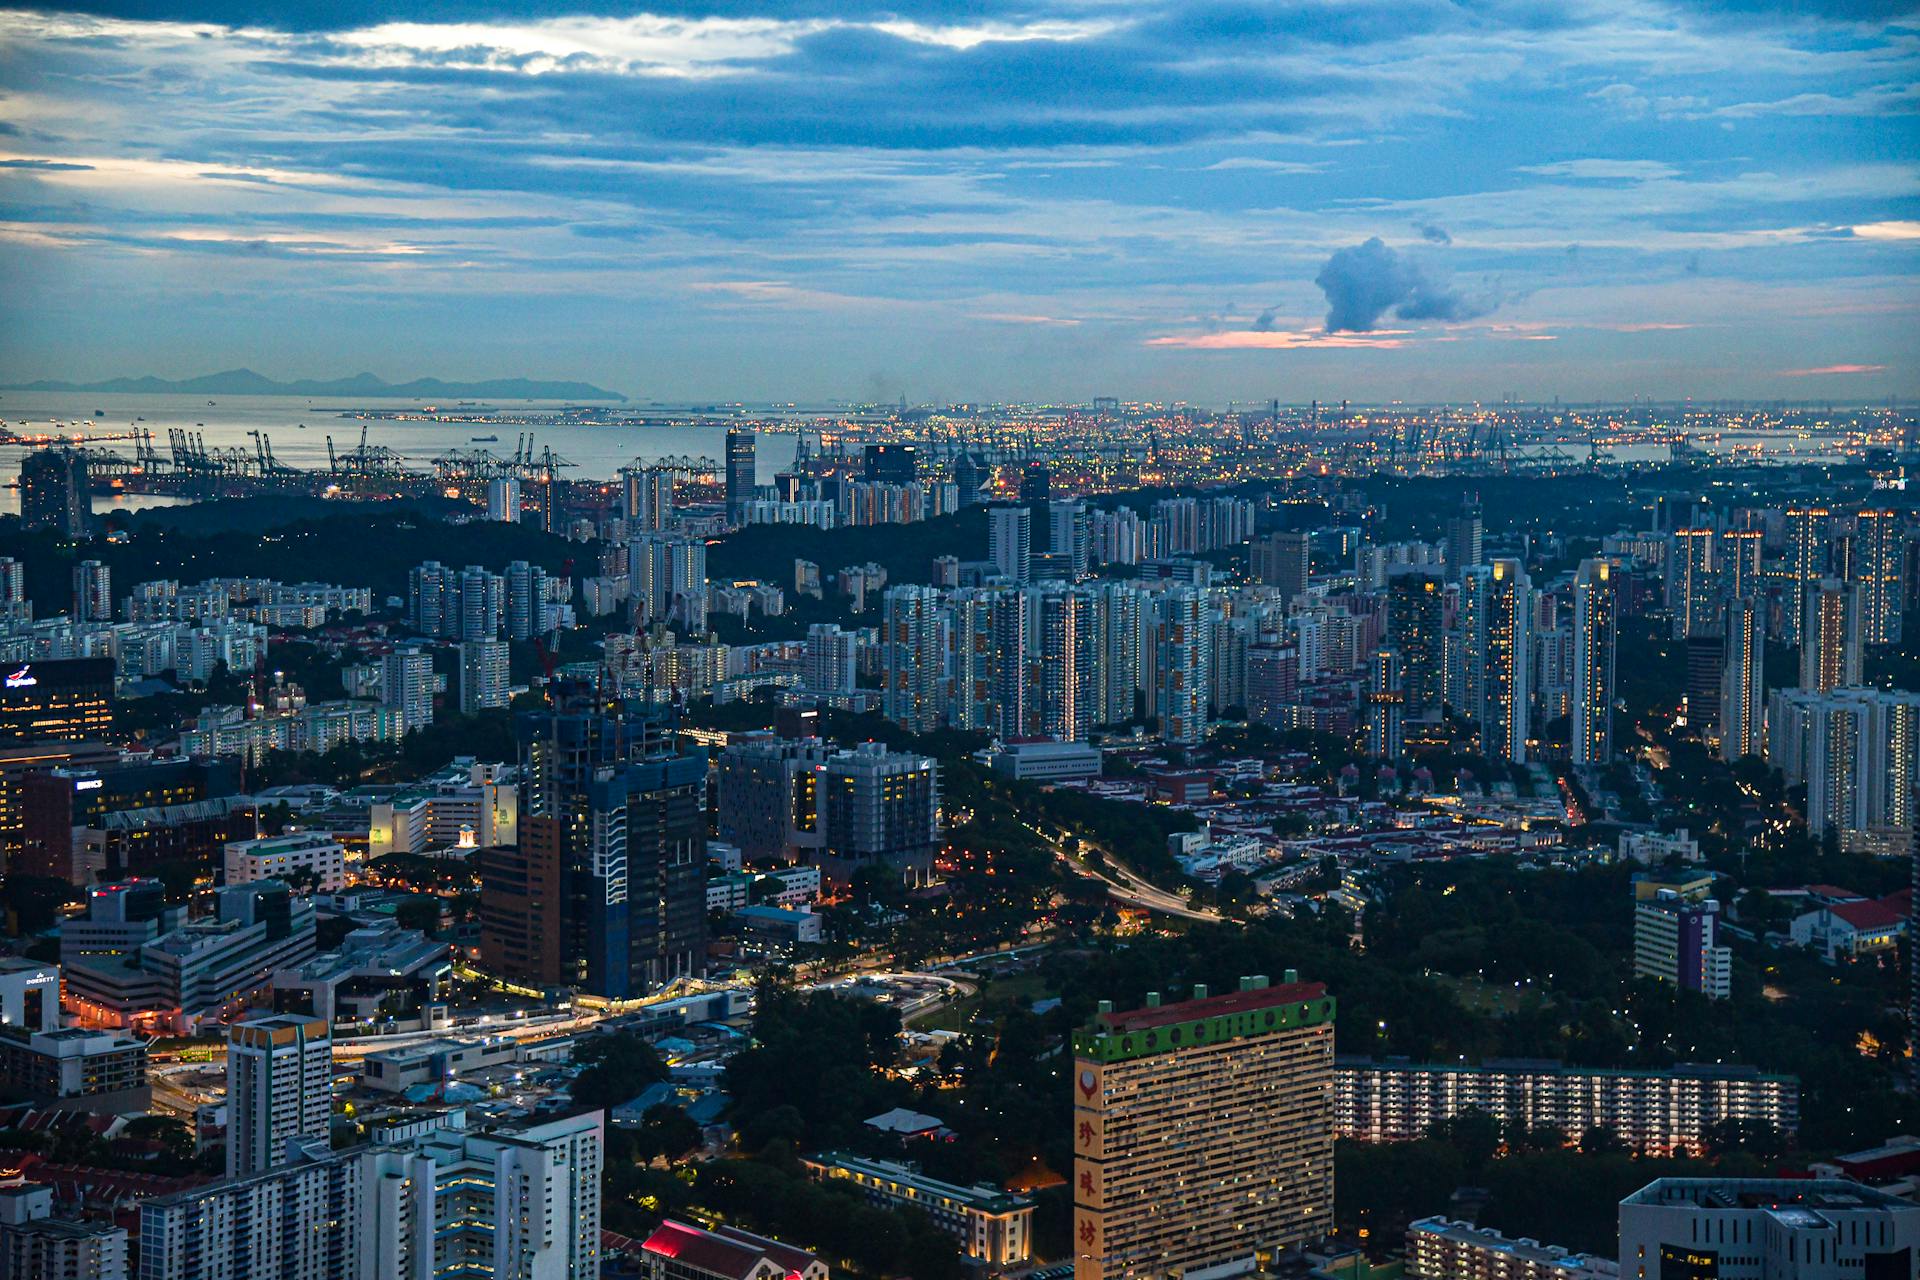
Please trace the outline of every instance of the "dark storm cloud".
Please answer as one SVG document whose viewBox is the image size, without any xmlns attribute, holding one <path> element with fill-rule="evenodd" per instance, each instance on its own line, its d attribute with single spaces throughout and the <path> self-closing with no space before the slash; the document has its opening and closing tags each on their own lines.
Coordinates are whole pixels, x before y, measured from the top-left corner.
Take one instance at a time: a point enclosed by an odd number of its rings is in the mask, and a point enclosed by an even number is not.
<svg viewBox="0 0 1920 1280">
<path fill-rule="evenodd" d="M 1386 313 L 1407 321 L 1433 320 L 1451 322 L 1466 320 L 1488 313 L 1498 304 L 1495 298 L 1468 298 L 1422 263 L 1388 246 L 1376 236 L 1359 245 L 1337 250 L 1314 278 L 1325 295 L 1329 308 L 1324 326 L 1328 332 L 1365 332 L 1375 329 Z"/>
<path fill-rule="evenodd" d="M 1449 232 L 1443 227 L 1430 223 L 1417 224 L 1416 229 L 1423 239 L 1431 243 L 1444 246 L 1452 244 L 1452 238 Z"/>
</svg>

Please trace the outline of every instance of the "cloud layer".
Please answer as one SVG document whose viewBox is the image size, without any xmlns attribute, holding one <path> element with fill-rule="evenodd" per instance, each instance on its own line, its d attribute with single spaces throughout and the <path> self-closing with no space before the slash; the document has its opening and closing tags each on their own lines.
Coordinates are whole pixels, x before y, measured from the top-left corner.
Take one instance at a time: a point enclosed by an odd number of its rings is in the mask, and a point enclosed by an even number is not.
<svg viewBox="0 0 1920 1280">
<path fill-rule="evenodd" d="M 878 366 L 917 397 L 1153 395 L 1199 399 L 1342 396 L 1363 372 L 1373 395 L 1803 393 L 1823 375 L 1865 395 L 1913 392 L 1920 253 L 1920 23 L 1911 6 L 1874 0 L 1580 0 L 1544 7 L 1527 0 L 785 0 L 538 3 L 534 0 L 98 0 L 72 8 L 0 10 L 0 375 L 89 377 L 246 364 L 277 374 L 366 365 L 390 376 L 516 372 L 583 378 L 670 398 L 856 396 Z"/>
</svg>

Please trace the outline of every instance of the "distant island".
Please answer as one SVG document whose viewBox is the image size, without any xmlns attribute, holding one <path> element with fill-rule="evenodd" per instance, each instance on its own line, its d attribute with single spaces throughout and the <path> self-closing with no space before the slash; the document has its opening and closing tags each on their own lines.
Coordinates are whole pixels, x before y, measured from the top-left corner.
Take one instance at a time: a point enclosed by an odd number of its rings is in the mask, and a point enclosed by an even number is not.
<svg viewBox="0 0 1920 1280">
<path fill-rule="evenodd" d="M 443 399 L 627 400 L 624 395 L 582 382 L 510 378 L 454 383 L 433 378 L 421 378 L 395 384 L 365 372 L 344 379 L 277 381 L 247 369 L 236 369 L 182 380 L 172 380 L 149 376 L 83 383 L 49 380 L 0 386 L 0 390 L 37 392 L 172 394 L 245 396 L 372 397 Z"/>
</svg>

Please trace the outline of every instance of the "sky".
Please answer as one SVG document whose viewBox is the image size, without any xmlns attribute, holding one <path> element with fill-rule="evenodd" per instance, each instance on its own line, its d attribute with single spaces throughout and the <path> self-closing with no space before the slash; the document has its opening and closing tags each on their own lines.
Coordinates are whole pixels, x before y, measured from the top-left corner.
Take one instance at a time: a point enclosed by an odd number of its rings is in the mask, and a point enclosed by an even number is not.
<svg viewBox="0 0 1920 1280">
<path fill-rule="evenodd" d="M 1773 398 L 1857 403 L 1920 395 L 1920 0 L 654 0 L 638 5 L 602 0 L 100 0 L 77 8 L 0 8 L 0 381 L 191 375 L 243 365 L 275 377 L 576 377 L 652 400 L 960 400 L 1433 401 Z"/>
</svg>

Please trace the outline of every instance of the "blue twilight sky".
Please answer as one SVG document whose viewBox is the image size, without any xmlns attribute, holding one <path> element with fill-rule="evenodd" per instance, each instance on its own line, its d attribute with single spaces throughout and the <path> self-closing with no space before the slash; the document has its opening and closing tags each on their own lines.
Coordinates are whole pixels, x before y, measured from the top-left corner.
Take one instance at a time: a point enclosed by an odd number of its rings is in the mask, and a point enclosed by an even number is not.
<svg viewBox="0 0 1920 1280">
<path fill-rule="evenodd" d="M 0 9 L 0 380 L 191 374 L 244 364 L 274 376 L 584 377 L 645 398 L 1082 399 L 1097 395 L 1224 401 L 1758 396 L 1857 401 L 1920 394 L 1920 0 L 676 0 L 561 0 L 101 0 L 73 9 Z"/>
</svg>

